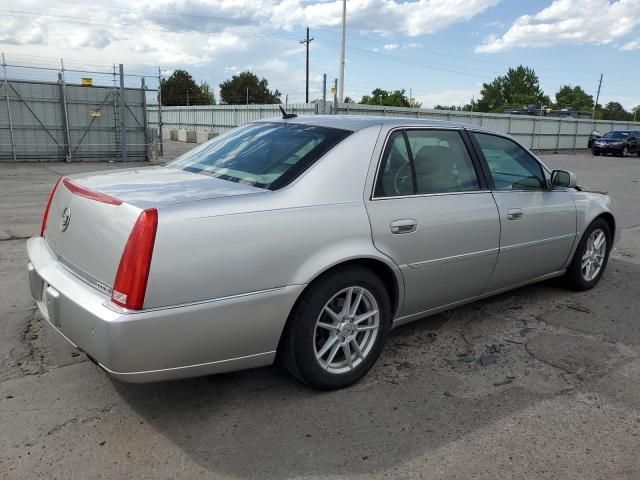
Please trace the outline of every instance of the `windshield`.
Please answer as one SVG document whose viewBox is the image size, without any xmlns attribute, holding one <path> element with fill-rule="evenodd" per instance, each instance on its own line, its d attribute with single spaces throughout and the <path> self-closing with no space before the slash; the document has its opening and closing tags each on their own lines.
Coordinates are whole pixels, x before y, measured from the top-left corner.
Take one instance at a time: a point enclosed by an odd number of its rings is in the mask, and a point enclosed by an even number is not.
<svg viewBox="0 0 640 480">
<path fill-rule="evenodd" d="M 167 165 L 167 166 L 218 177 L 227 180 L 273 190 L 280 188 L 292 181 L 325 153 L 351 133 L 345 130 L 292 123 L 277 123 L 252 123 L 236 129 L 186 153 Z"/>
<path fill-rule="evenodd" d="M 612 131 L 607 133 L 602 137 L 604 138 L 617 139 L 624 139 L 628 137 L 629 136 L 629 132 L 617 131 Z"/>
</svg>

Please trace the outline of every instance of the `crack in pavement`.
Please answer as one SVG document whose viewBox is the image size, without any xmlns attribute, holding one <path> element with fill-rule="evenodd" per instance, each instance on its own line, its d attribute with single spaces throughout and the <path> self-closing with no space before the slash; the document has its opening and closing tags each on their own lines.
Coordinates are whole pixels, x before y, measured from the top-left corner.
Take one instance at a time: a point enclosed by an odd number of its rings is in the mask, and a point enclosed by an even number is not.
<svg viewBox="0 0 640 480">
<path fill-rule="evenodd" d="M 11 236 L 7 237 L 0 238 L 0 242 L 9 241 L 22 240 L 26 240 L 32 237 L 30 236 L 21 236 L 9 235 Z"/>
</svg>

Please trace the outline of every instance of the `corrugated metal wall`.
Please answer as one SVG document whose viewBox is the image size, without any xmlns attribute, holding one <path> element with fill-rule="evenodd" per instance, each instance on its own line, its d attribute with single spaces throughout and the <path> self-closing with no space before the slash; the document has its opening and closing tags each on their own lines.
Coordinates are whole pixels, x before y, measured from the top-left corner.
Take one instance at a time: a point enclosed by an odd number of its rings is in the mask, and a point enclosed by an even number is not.
<svg viewBox="0 0 640 480">
<path fill-rule="evenodd" d="M 0 160 L 65 160 L 69 154 L 72 160 L 108 160 L 120 158 L 122 149 L 120 138 L 120 121 L 121 113 L 118 88 L 95 86 L 89 87 L 51 82 L 41 82 L 21 80 L 8 80 L 6 84 L 0 80 Z M 140 89 L 125 89 L 125 122 L 127 134 L 127 157 L 133 159 L 141 159 L 147 156 L 147 143 L 145 99 L 144 91 Z M 68 123 L 69 142 L 66 141 Z"/>
<path fill-rule="evenodd" d="M 355 104 L 339 104 L 336 113 L 350 115 L 375 115 L 444 120 L 479 125 L 492 130 L 512 135 L 526 146 L 535 149 L 563 149 L 586 148 L 589 136 L 594 129 L 602 133 L 612 130 L 640 130 L 640 123 L 604 121 L 596 121 L 581 119 L 549 117 L 515 116 L 500 114 L 419 109 L 412 109 L 400 107 L 385 107 Z M 163 129 L 212 131 L 222 133 L 232 128 L 257 119 L 280 116 L 278 105 L 211 105 L 213 106 L 162 107 Z M 313 115 L 321 111 L 320 104 L 296 104 L 288 106 L 288 111 L 302 115 Z M 157 128 L 158 118 L 158 105 L 149 105 L 148 110 L 149 126 Z M 328 103 L 327 111 L 332 112 L 332 105 Z"/>
<path fill-rule="evenodd" d="M 281 115 L 278 105 L 252 105 L 218 105 L 162 107 L 162 113 L 163 129 L 211 131 L 218 133 L 223 133 L 228 130 L 252 121 Z M 316 104 L 290 104 L 287 108 L 288 112 L 295 113 L 299 115 L 309 115 L 316 114 Z M 158 122 L 158 105 L 148 105 L 148 121 L 151 128 L 157 128 Z"/>
</svg>

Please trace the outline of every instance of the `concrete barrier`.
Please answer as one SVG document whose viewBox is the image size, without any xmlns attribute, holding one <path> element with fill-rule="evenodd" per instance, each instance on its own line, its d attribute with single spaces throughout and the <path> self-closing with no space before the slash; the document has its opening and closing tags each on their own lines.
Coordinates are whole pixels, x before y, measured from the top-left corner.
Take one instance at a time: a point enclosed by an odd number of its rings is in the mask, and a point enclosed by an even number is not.
<svg viewBox="0 0 640 480">
<path fill-rule="evenodd" d="M 197 143 L 204 143 L 209 140 L 208 133 L 209 132 L 197 131 L 196 134 L 196 139 Z"/>
<path fill-rule="evenodd" d="M 163 129 L 162 132 L 162 139 L 165 140 L 172 140 L 171 135 L 172 130 L 167 129 Z M 176 136 L 177 138 L 177 133 Z"/>
<path fill-rule="evenodd" d="M 177 133 L 177 140 L 182 142 L 186 142 L 187 141 L 186 134 L 186 130 L 178 130 Z"/>
<path fill-rule="evenodd" d="M 173 129 L 169 131 L 170 140 L 174 141 L 178 141 L 178 130 L 174 129 Z"/>
<path fill-rule="evenodd" d="M 189 143 L 197 143 L 197 132 L 193 130 L 189 130 L 187 131 L 186 132 L 186 142 Z"/>
<path fill-rule="evenodd" d="M 217 137 L 220 134 L 216 132 L 207 132 L 207 138 L 210 139 Z"/>
</svg>

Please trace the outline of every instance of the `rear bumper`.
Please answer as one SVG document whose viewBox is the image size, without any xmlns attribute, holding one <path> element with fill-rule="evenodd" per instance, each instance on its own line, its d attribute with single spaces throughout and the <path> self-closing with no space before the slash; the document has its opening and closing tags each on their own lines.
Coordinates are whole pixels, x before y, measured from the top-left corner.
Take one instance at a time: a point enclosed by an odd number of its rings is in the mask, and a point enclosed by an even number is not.
<svg viewBox="0 0 640 480">
<path fill-rule="evenodd" d="M 44 317 L 68 341 L 85 352 L 105 370 L 120 380 L 131 382 L 148 382 L 204 375 L 267 365 L 273 362 L 280 335 L 288 314 L 304 285 L 289 286 L 180 306 L 131 312 L 114 307 L 107 296 L 81 280 L 55 259 L 43 238 L 37 237 L 27 241 L 29 261 L 28 268 L 31 293 Z"/>
</svg>

